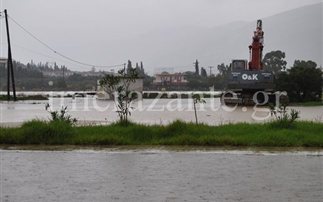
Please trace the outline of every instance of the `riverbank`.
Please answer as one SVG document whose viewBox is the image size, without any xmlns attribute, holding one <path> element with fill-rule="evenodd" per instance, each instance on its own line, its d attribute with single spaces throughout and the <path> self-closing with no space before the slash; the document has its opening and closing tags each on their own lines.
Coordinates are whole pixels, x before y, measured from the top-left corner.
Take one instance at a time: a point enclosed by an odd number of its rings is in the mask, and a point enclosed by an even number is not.
<svg viewBox="0 0 323 202">
<path fill-rule="evenodd" d="M 294 103 L 290 103 L 289 106 L 297 106 L 306 107 L 319 106 L 323 106 L 323 99 L 320 103 L 320 101 L 304 102 Z"/>
<path fill-rule="evenodd" d="M 48 123 L 39 121 L 32 121 L 24 124 L 20 127 L 16 128 L 0 128 L 0 144 L 5 145 L 68 145 L 91 146 L 116 146 L 120 145 L 129 146 L 127 145 L 142 146 L 146 145 L 155 146 L 201 146 L 224 147 L 294 147 L 323 148 L 323 124 L 311 122 L 297 122 L 290 128 L 280 128 L 270 123 L 260 124 L 249 124 L 245 123 L 221 125 L 220 126 L 198 125 L 177 121 L 171 124 L 165 126 L 157 125 L 152 125 L 132 124 L 125 126 L 118 124 L 113 124 L 105 126 L 87 126 L 73 127 L 63 122 Z"/>
<path fill-rule="evenodd" d="M 17 95 L 17 100 L 20 101 L 24 101 L 31 100 L 35 101 L 42 100 L 48 100 L 48 97 L 47 97 L 43 95 Z M 8 101 L 8 96 L 6 95 L 0 95 L 0 101 Z M 12 96 L 10 96 L 10 100 L 13 101 L 14 99 L 14 97 Z"/>
</svg>

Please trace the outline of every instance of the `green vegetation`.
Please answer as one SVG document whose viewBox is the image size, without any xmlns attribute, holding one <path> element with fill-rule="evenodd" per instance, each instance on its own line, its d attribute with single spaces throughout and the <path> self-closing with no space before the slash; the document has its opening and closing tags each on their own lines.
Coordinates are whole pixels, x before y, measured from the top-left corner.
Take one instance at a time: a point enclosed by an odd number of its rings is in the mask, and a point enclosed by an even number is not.
<svg viewBox="0 0 323 202">
<path fill-rule="evenodd" d="M 296 120 L 296 119 L 300 118 L 299 116 L 300 112 L 294 109 L 292 109 L 289 111 L 288 112 L 287 106 L 287 102 L 284 102 L 286 103 L 282 103 L 279 107 L 270 106 L 271 116 L 273 116 L 275 117 L 275 121 L 271 122 L 271 125 L 274 127 L 284 129 L 282 128 L 286 128 L 286 129 L 294 127 Z"/>
<path fill-rule="evenodd" d="M 281 51 L 277 50 L 278 51 L 272 51 L 266 54 L 263 61 L 264 67 L 265 70 L 274 72 L 275 78 L 276 91 L 285 91 L 287 92 L 291 102 L 296 103 L 305 103 L 299 105 L 316 106 L 322 99 L 322 89 L 323 85 L 322 74 L 322 67 L 318 67 L 316 63 L 312 61 L 295 60 L 294 64 L 291 68 L 287 68 L 287 63 L 285 60 L 285 53 Z"/>
<path fill-rule="evenodd" d="M 41 95 L 20 95 L 16 97 L 18 98 L 16 99 L 24 101 L 25 100 L 47 100 L 49 99 L 45 96 Z M 0 101 L 7 101 L 8 99 L 7 100 L 7 95 L 0 95 Z M 9 100 L 13 100 L 13 96 L 10 96 L 11 99 Z"/>
<path fill-rule="evenodd" d="M 322 99 L 322 70 L 319 66 L 318 68 L 316 63 L 311 61 L 302 61 L 296 60 L 292 68 L 278 74 L 275 82 L 276 84 L 276 89 L 280 91 L 287 91 L 289 97 L 291 102 L 320 102 Z"/>
<path fill-rule="evenodd" d="M 272 51 L 267 53 L 264 58 L 263 61 L 264 69 L 267 71 L 273 72 L 273 74 L 274 74 L 276 78 L 278 74 L 286 70 L 287 62 L 285 61 L 285 57 L 286 57 L 285 53 L 279 50 L 275 51 Z"/>
<path fill-rule="evenodd" d="M 67 105 L 66 107 L 62 107 L 59 111 L 53 110 L 51 108 L 49 104 L 46 104 L 45 107 L 46 111 L 50 113 L 51 118 L 50 122 L 63 122 L 67 123 L 67 124 L 72 126 L 73 125 L 77 122 L 77 120 L 76 118 L 72 118 L 67 112 Z"/>
<path fill-rule="evenodd" d="M 28 145 L 32 144 L 41 145 L 104 145 L 108 146 L 113 145 L 178 145 L 201 146 L 236 146 L 259 147 L 323 147 L 323 124 L 311 122 L 295 122 L 291 128 L 281 128 L 270 123 L 260 124 L 250 124 L 244 123 L 215 126 L 211 126 L 200 124 L 186 123 L 178 121 L 166 126 L 154 125 L 152 126 L 130 123 L 126 126 L 118 123 L 106 126 L 90 126 L 74 127 L 63 121 L 57 121 L 45 122 L 35 120 L 24 124 L 18 128 L 0 128 L 0 144 L 9 144 Z"/>
<path fill-rule="evenodd" d="M 192 96 L 193 100 L 194 111 L 195 115 L 196 124 L 198 124 L 198 118 L 197 114 L 196 105 L 199 103 L 203 104 L 207 102 L 197 94 L 193 94 Z"/>
<path fill-rule="evenodd" d="M 1 128 L 0 139 L 1 144 L 27 144 L 25 145 L 32 144 L 62 144 L 75 134 L 75 129 L 71 125 L 66 122 L 62 121 L 57 121 L 47 122 L 35 120 L 28 122 L 24 123 L 20 128 Z"/>
<path fill-rule="evenodd" d="M 323 106 L 323 101 L 313 101 L 311 102 L 300 102 L 290 103 L 290 106 L 301 106 L 308 107 L 319 106 Z"/>
<path fill-rule="evenodd" d="M 132 116 L 130 110 L 132 109 L 131 105 L 132 101 L 136 98 L 136 94 L 133 93 L 130 89 L 130 87 L 131 83 L 135 82 L 138 77 L 138 73 L 136 69 L 129 67 L 126 72 L 126 70 L 125 69 L 121 70 L 118 71 L 118 75 L 105 75 L 105 76 L 101 81 L 100 79 L 100 84 L 105 90 L 108 94 L 112 96 L 117 99 L 113 99 L 117 108 L 117 112 L 119 117 L 120 122 L 124 122 L 126 125 L 128 122 L 128 116 Z"/>
</svg>

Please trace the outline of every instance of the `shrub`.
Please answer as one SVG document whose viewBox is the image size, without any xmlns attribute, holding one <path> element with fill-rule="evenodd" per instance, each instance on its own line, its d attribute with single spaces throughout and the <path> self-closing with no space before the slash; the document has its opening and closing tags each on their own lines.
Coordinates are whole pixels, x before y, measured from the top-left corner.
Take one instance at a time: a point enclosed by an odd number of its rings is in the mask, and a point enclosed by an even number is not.
<svg viewBox="0 0 323 202">
<path fill-rule="evenodd" d="M 51 117 L 51 122 L 65 122 L 71 125 L 75 124 L 77 121 L 77 119 L 76 118 L 72 118 L 71 115 L 67 114 L 67 105 L 66 107 L 62 107 L 60 111 L 55 111 L 50 109 L 50 105 L 48 104 L 46 104 L 45 109 L 50 113 Z"/>
<path fill-rule="evenodd" d="M 271 112 L 271 116 L 273 116 L 275 117 L 275 121 L 274 121 L 270 124 L 275 127 L 282 128 L 291 128 L 296 120 L 299 118 L 299 114 L 300 112 L 294 109 L 291 109 L 289 113 L 288 111 L 286 102 L 282 104 L 280 104 L 279 107 L 275 107 L 271 105 L 270 108 Z"/>
<path fill-rule="evenodd" d="M 201 103 L 206 103 L 206 101 L 202 98 L 201 97 L 199 94 L 193 94 L 192 99 L 193 97 L 193 104 L 195 115 L 196 124 L 198 124 L 198 120 L 197 113 L 196 104 Z"/>
<path fill-rule="evenodd" d="M 118 75 L 105 75 L 103 79 L 101 80 L 100 81 L 100 85 L 104 88 L 106 92 L 114 98 L 114 101 L 117 108 L 117 113 L 119 117 L 120 123 L 124 123 L 121 125 L 127 126 L 129 121 L 127 116 L 131 116 L 131 111 L 134 107 L 131 107 L 132 101 L 135 100 L 137 95 L 132 91 L 130 87 L 132 83 L 134 83 L 138 77 L 138 74 L 136 69 L 130 68 L 126 71 L 125 69 L 121 70 L 118 71 Z"/>
</svg>

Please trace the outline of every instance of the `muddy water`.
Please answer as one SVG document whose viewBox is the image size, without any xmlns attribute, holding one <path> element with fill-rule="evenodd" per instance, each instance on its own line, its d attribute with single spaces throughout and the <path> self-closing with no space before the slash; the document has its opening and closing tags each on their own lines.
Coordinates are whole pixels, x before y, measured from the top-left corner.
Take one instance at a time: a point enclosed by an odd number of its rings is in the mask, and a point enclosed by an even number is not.
<svg viewBox="0 0 323 202">
<path fill-rule="evenodd" d="M 117 120 L 117 115 L 115 112 L 113 101 L 102 101 L 91 98 L 86 99 L 82 98 L 71 99 L 71 98 L 52 98 L 48 101 L 29 101 L 13 103 L 1 102 L 0 105 L 1 114 L 0 119 L 0 125 L 18 124 L 24 121 L 34 119 L 48 119 L 48 114 L 45 110 L 45 104 L 49 102 L 54 109 L 58 109 L 62 106 L 67 106 L 71 115 L 77 118 L 80 122 L 109 123 Z M 180 119 L 186 121 L 195 121 L 192 100 L 185 99 L 181 100 L 173 99 L 161 99 L 159 100 L 145 100 L 134 103 L 134 110 L 132 114 L 131 119 L 136 122 L 152 124 L 166 124 L 175 120 Z M 198 111 L 198 119 L 202 122 L 214 125 L 226 123 L 243 122 L 261 122 L 270 120 L 268 110 L 260 107 L 250 107 L 246 108 L 240 107 L 235 108 L 222 106 L 219 99 L 206 99 L 206 104 L 196 106 Z M 323 106 L 317 107 L 292 107 L 299 111 L 302 120 L 319 121 L 323 122 Z"/>
<path fill-rule="evenodd" d="M 183 151 L 179 152 L 162 150 L 137 150 L 117 151 L 109 150 L 93 151 L 89 150 L 69 151 L 20 151 L 0 150 L 1 159 L 0 163 L 0 201 L 7 202 L 67 201 L 71 202 L 76 201 L 169 201 L 268 201 L 303 201 L 318 202 L 323 200 L 323 157 L 321 152 L 293 153 L 260 153 L 237 151 Z"/>
</svg>

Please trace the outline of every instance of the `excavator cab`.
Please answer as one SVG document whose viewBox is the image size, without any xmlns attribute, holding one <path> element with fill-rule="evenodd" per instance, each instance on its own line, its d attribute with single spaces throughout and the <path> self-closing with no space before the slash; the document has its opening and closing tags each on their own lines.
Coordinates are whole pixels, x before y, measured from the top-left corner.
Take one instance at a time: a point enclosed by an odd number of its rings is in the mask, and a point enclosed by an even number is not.
<svg viewBox="0 0 323 202">
<path fill-rule="evenodd" d="M 231 71 L 246 70 L 248 69 L 248 61 L 246 60 L 233 60 L 231 64 Z"/>
</svg>

